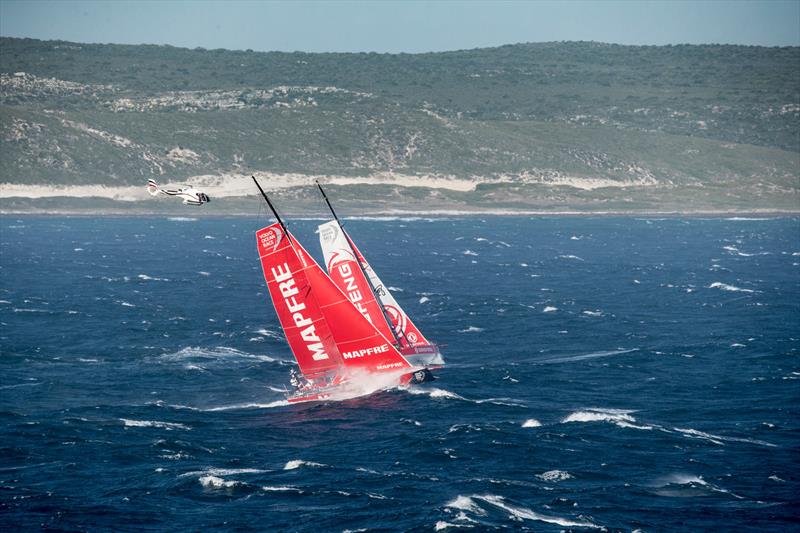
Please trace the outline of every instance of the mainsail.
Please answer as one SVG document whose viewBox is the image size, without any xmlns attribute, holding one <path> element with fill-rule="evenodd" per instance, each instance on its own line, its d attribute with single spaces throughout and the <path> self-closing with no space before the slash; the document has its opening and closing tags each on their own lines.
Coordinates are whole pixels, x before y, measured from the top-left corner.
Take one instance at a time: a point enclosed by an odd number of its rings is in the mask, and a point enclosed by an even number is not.
<svg viewBox="0 0 800 533">
<path fill-rule="evenodd" d="M 327 373 L 358 369 L 369 373 L 390 372 L 411 368 L 409 363 L 383 334 L 362 314 L 279 221 L 256 232 L 258 250 L 264 274 L 273 303 L 289 344 L 303 374 L 312 377 Z"/>
<path fill-rule="evenodd" d="M 387 318 L 391 321 L 394 332 L 385 335 L 389 338 L 395 337 L 403 347 L 427 345 L 431 344 L 423 335 L 400 306 L 352 241 L 344 232 L 336 219 L 319 226 L 320 243 L 324 254 L 325 263 L 332 280 L 349 298 L 359 297 L 358 303 L 353 302 L 376 327 L 388 329 Z M 374 293 L 380 301 L 380 307 L 376 304 Z M 369 278 L 368 282 L 362 272 Z"/>
</svg>

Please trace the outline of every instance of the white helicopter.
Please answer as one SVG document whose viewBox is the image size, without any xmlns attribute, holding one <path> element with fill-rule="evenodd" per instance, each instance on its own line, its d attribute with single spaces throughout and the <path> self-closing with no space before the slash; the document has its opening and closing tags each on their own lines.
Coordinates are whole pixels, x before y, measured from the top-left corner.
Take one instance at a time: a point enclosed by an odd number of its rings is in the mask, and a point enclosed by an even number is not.
<svg viewBox="0 0 800 533">
<path fill-rule="evenodd" d="M 152 196 L 156 196 L 162 194 L 170 196 L 177 196 L 183 199 L 183 204 L 188 205 L 196 205 L 198 206 L 211 201 L 210 197 L 206 194 L 197 190 L 192 187 L 177 189 L 178 190 L 164 189 L 160 188 L 153 178 L 148 180 L 147 189 L 148 193 Z"/>
</svg>

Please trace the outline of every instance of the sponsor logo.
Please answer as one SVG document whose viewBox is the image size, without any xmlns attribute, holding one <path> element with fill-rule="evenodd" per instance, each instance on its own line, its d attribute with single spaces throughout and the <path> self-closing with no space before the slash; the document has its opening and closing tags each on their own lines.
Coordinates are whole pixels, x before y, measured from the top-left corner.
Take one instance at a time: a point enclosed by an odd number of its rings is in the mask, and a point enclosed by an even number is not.
<svg viewBox="0 0 800 533">
<path fill-rule="evenodd" d="M 393 327 L 398 336 L 403 336 L 407 326 L 407 321 L 406 317 L 397 307 L 390 305 L 386 305 L 383 307 L 391 320 Z M 415 340 L 408 339 L 412 342 Z"/>
<path fill-rule="evenodd" d="M 321 240 L 328 243 L 333 242 L 336 238 L 338 234 L 338 226 L 333 222 L 320 226 L 320 234 Z"/>
<path fill-rule="evenodd" d="M 342 262 L 337 265 L 336 269 L 344 284 L 343 290 L 350 301 L 369 322 L 372 323 L 372 318 L 362 302 L 364 298 L 360 288 L 357 285 L 352 269 L 352 264 L 348 262 Z"/>
<path fill-rule="evenodd" d="M 262 254 L 267 253 L 271 253 L 275 251 L 282 240 L 283 236 L 283 231 L 277 227 L 271 227 L 269 230 L 264 232 L 259 235 L 259 245 L 262 250 Z"/>
<path fill-rule="evenodd" d="M 394 362 L 396 363 L 384 364 L 376 366 L 377 371 L 378 370 L 382 370 L 394 368 L 403 367 L 404 366 L 402 362 Z"/>
<path fill-rule="evenodd" d="M 345 359 L 361 358 L 367 356 L 375 354 L 384 353 L 389 351 L 389 345 L 384 343 L 383 345 L 347 352 L 345 352 L 342 354 Z"/>
<path fill-rule="evenodd" d="M 349 261 L 355 262 L 355 258 L 353 254 L 347 250 L 341 249 L 336 249 L 338 250 L 332 251 L 331 256 L 327 264 L 327 268 L 328 272 L 331 272 L 335 266 L 339 264 L 340 262 Z"/>
<path fill-rule="evenodd" d="M 284 263 L 272 268 L 271 271 L 287 309 L 295 326 L 301 329 L 301 337 L 305 343 L 308 352 L 315 361 L 325 360 L 329 359 L 311 318 L 305 316 L 306 304 L 302 301 L 297 302 L 298 289 L 288 264 Z"/>
</svg>

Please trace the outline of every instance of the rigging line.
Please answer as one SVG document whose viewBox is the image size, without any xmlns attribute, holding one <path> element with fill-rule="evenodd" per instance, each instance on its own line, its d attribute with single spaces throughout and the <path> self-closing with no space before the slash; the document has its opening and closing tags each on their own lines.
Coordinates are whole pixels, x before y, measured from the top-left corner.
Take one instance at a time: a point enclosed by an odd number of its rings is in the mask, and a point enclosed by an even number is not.
<svg viewBox="0 0 800 533">
<path fill-rule="evenodd" d="M 256 185 L 267 204 L 270 208 L 274 216 L 283 230 L 283 231 L 293 248 L 294 246 L 293 240 L 290 235 L 287 228 L 278 213 L 276 209 L 256 179 L 255 176 L 251 176 Z"/>
</svg>

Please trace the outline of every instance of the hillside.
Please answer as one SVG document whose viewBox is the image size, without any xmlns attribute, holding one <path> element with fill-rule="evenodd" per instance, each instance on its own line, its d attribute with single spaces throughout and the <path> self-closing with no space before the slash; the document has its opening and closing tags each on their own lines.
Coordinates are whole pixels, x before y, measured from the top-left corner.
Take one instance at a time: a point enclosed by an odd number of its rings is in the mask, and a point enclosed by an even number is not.
<svg viewBox="0 0 800 533">
<path fill-rule="evenodd" d="M 91 201 L 34 199 L 41 195 L 85 196 L 95 194 L 118 200 L 145 199 L 143 185 L 147 178 L 175 184 L 188 181 L 208 188 L 216 212 L 242 208 L 241 196 L 253 193 L 245 178 L 255 172 L 301 211 L 307 192 L 295 189 L 318 178 L 338 186 L 337 195 L 350 205 L 418 209 L 515 209 L 591 211 L 800 209 L 800 49 L 714 45 L 641 47 L 586 43 L 544 43 L 430 54 L 318 54 L 186 49 L 163 46 L 93 45 L 0 37 L 0 210 L 52 209 L 53 205 L 91 206 Z M 142 207 L 145 203 L 110 201 L 111 208 Z M 158 210 L 167 205 L 150 199 L 148 206 Z"/>
</svg>

